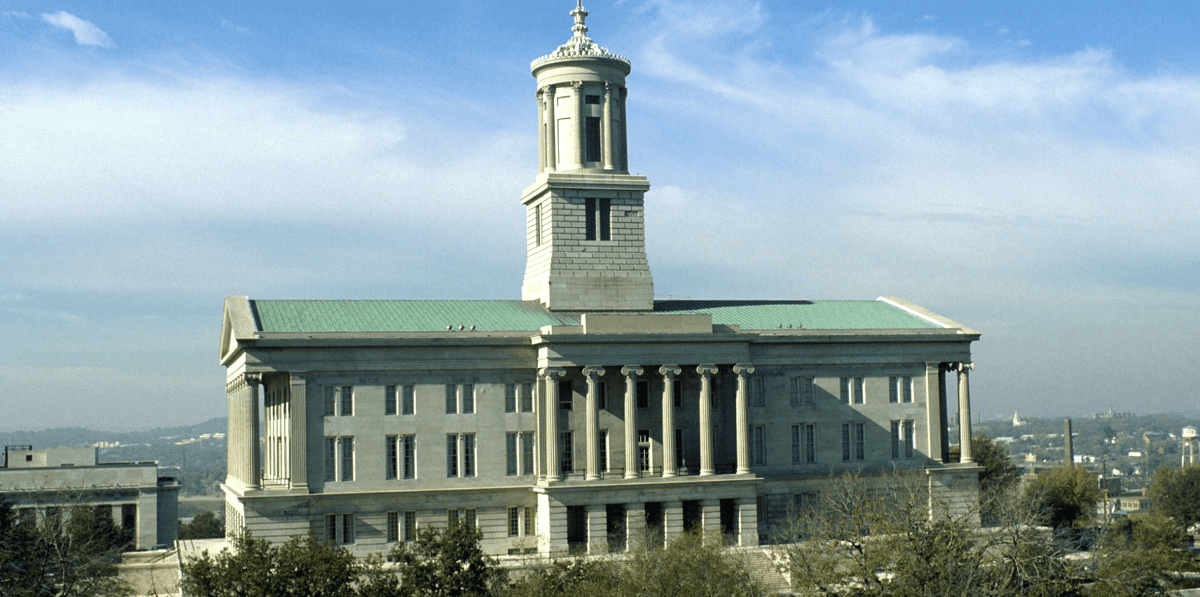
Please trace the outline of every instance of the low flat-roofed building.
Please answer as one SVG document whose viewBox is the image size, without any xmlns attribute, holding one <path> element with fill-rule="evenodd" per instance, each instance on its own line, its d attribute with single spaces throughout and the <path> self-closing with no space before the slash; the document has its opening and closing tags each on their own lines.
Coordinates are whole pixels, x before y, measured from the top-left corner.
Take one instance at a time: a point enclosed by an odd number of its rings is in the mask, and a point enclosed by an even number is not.
<svg viewBox="0 0 1200 597">
<path fill-rule="evenodd" d="M 143 550 L 172 545 L 176 535 L 178 510 L 177 506 L 179 485 L 173 477 L 161 475 L 156 462 L 98 463 L 96 447 L 66 447 L 35 450 L 30 446 L 6 446 L 3 465 L 0 469 L 0 500 L 11 504 L 18 517 L 44 516 L 48 513 L 81 506 L 91 508 L 110 507 L 114 522 L 132 533 L 134 549 Z"/>
</svg>

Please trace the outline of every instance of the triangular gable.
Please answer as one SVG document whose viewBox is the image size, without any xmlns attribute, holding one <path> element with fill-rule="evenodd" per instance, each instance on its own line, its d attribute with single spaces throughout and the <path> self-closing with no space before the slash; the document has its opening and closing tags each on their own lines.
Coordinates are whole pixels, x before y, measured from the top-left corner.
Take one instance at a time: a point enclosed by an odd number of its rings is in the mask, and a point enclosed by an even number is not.
<svg viewBox="0 0 1200 597">
<path fill-rule="evenodd" d="M 227 364 L 236 354 L 239 350 L 240 341 L 252 339 L 257 330 L 254 321 L 247 296 L 233 296 L 226 297 L 224 306 L 219 353 L 219 359 L 222 364 Z"/>
</svg>

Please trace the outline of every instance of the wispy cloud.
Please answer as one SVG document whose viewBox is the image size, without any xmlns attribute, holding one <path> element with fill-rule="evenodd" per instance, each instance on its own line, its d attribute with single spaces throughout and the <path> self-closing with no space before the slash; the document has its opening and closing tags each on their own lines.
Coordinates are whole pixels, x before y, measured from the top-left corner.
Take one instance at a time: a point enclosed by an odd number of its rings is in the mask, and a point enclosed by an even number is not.
<svg viewBox="0 0 1200 597">
<path fill-rule="evenodd" d="M 221 19 L 220 24 L 222 28 L 235 33 L 246 36 L 251 35 L 250 30 L 225 19 Z"/>
<path fill-rule="evenodd" d="M 77 44 L 82 45 L 102 47 L 112 47 L 112 42 L 108 35 L 93 23 L 79 18 L 72 14 L 65 11 L 61 11 L 52 14 L 48 13 L 41 13 L 42 19 L 53 26 L 72 31 Z"/>
</svg>

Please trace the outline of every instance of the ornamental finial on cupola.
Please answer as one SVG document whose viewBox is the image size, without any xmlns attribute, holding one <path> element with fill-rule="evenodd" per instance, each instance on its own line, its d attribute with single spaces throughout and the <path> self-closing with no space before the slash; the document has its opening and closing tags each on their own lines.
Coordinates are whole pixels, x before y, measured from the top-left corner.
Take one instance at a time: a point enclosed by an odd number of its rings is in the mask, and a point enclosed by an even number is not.
<svg viewBox="0 0 1200 597">
<path fill-rule="evenodd" d="M 535 67 L 541 63 L 558 59 L 582 57 L 607 59 L 629 64 L 629 59 L 612 53 L 600 46 L 588 37 L 588 28 L 584 20 L 589 14 L 582 5 L 582 0 L 577 0 L 577 7 L 570 13 L 574 20 L 572 28 L 573 35 L 568 41 L 552 53 L 534 60 L 531 66 Z"/>
</svg>

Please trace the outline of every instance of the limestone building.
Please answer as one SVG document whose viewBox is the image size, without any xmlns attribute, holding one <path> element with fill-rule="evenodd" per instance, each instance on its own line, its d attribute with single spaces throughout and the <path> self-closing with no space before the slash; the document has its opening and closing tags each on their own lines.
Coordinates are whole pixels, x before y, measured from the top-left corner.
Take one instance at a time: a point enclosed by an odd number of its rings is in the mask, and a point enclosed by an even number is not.
<svg viewBox="0 0 1200 597">
<path fill-rule="evenodd" d="M 3 465 L 0 469 L 0 501 L 11 503 L 19 519 L 64 515 L 73 507 L 97 508 L 111 515 L 115 523 L 131 533 L 134 541 L 133 549 L 144 550 L 171 545 L 175 539 L 178 521 L 177 505 L 179 486 L 173 477 L 161 475 L 156 462 L 132 462 L 98 463 L 97 447 L 65 447 L 36 450 L 27 446 L 5 446 Z"/>
<path fill-rule="evenodd" d="M 220 346 L 229 400 L 227 519 L 231 532 L 245 529 L 274 540 L 309 532 L 367 554 L 413 538 L 417 528 L 465 519 L 482 529 L 485 550 L 496 555 L 624 548 L 631 533 L 654 526 L 671 535 L 693 527 L 722 532 L 734 543 L 756 545 L 772 520 L 820 492 L 829 475 L 844 471 L 923 470 L 940 495 L 967 503 L 977 496 L 977 468 L 971 462 L 968 376 L 975 331 L 898 298 L 852 301 L 656 301 L 644 244 L 645 177 L 630 175 L 626 130 L 628 61 L 590 40 L 582 6 L 577 6 L 570 41 L 533 62 L 539 126 L 538 176 L 520 197 L 527 216 L 527 263 L 520 300 L 471 301 L 226 299 Z M 947 384 L 957 384 L 959 425 L 948 422 Z M 950 461 L 950 427 L 961 428 L 961 462 Z"/>
</svg>

